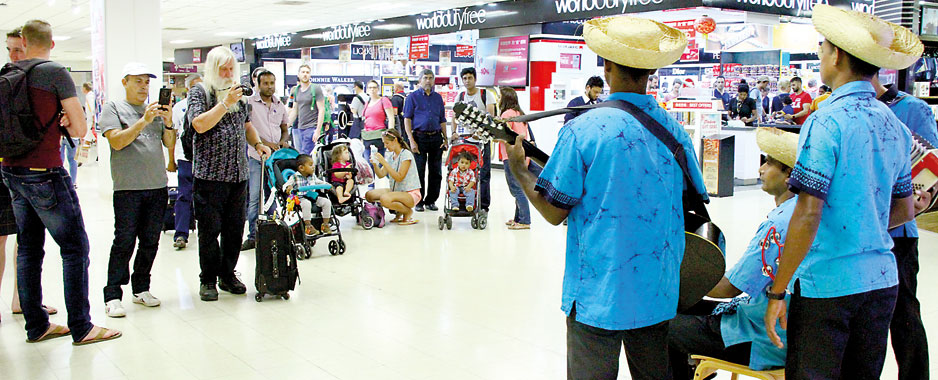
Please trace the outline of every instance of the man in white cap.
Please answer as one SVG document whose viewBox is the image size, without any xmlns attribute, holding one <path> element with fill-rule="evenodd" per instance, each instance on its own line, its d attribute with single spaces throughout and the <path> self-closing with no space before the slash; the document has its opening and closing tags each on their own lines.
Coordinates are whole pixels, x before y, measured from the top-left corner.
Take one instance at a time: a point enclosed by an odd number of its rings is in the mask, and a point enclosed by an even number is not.
<svg viewBox="0 0 938 380">
<path fill-rule="evenodd" d="M 917 298 L 917 276 L 919 267 L 918 230 L 917 223 L 913 220 L 903 225 L 889 230 L 894 242 L 893 253 L 896 257 L 899 281 L 899 292 L 890 328 L 892 347 L 899 366 L 899 380 L 927 380 L 929 376 L 928 344 L 920 309 L 920 304 Z M 887 105 L 906 127 L 933 146 L 938 146 L 938 129 L 936 129 L 935 117 L 929 105 L 924 101 L 899 90 L 895 84 L 881 85 L 878 74 L 873 80 L 874 88 L 880 101 Z"/>
<path fill-rule="evenodd" d="M 567 362 L 569 379 L 615 379 L 618 373 L 619 355 L 624 343 L 632 380 L 671 379 L 667 345 L 668 322 L 677 314 L 679 273 L 685 245 L 682 195 L 685 183 L 681 167 L 666 146 L 628 112 L 617 108 L 603 107 L 583 113 L 563 127 L 551 158 L 539 178 L 527 170 L 520 139 L 510 146 L 510 165 L 526 194 L 537 209 L 550 223 L 556 225 L 568 219 L 566 261 L 561 309 L 567 314 Z M 645 95 L 648 77 L 657 69 L 679 60 L 687 41 L 683 32 L 651 20 L 620 16 L 587 21 L 584 25 L 584 36 L 588 46 L 604 59 L 605 78 L 611 89 L 609 100 L 627 102 L 659 124 L 676 139 L 688 157 L 694 157 L 693 145 L 684 128 L 659 107 L 652 96 Z M 698 165 L 688 167 L 693 182 L 691 191 L 707 199 Z"/>
<path fill-rule="evenodd" d="M 719 303 L 703 300 L 689 310 L 680 313 L 670 322 L 668 343 L 671 354 L 671 363 L 675 380 L 693 379 L 694 373 L 688 365 L 689 355 L 703 355 L 748 366 L 754 370 L 767 370 L 785 366 L 787 347 L 775 347 L 765 333 L 764 317 L 768 301 L 763 290 L 772 280 L 768 273 L 776 273 L 778 258 L 797 198 L 789 189 L 787 182 L 795 162 L 798 145 L 798 135 L 773 128 L 759 128 L 756 133 L 758 146 L 766 154 L 759 171 L 763 191 L 774 197 L 776 207 L 759 226 L 755 235 L 737 263 L 706 296 L 719 299 L 734 298 L 731 302 Z M 781 340 L 785 341 L 784 330 L 780 332 Z"/>
<path fill-rule="evenodd" d="M 897 268 L 888 229 L 913 220 L 914 208 L 910 166 L 911 135 L 891 111 L 877 99 L 871 80 L 880 68 L 905 69 L 922 55 L 923 45 L 909 30 L 867 14 L 819 4 L 813 8 L 813 25 L 826 38 L 819 48 L 821 79 L 834 90 L 824 107 L 809 116 L 801 130 L 799 152 L 789 183 L 791 190 L 799 195 L 790 223 L 777 275 L 772 285 L 766 289 L 766 296 L 770 299 L 765 318 L 768 335 L 776 346 L 783 347 L 775 326 L 779 318 L 787 332 L 789 348 L 785 371 L 787 379 L 879 379 L 884 363 L 890 322 L 897 297 Z M 789 314 L 785 302 L 789 292 L 791 296 Z"/>
<path fill-rule="evenodd" d="M 163 216 L 168 199 L 166 168 L 164 164 L 163 147 L 170 149 L 176 145 L 170 106 L 152 102 L 147 104 L 150 80 L 158 77 L 142 63 L 129 63 L 124 66 L 121 81 L 125 89 L 126 99 L 108 102 L 103 108 L 100 124 L 103 136 L 108 140 L 111 151 L 110 156 L 111 176 L 113 181 L 114 237 L 109 259 L 107 284 L 104 288 L 104 298 L 107 317 L 123 317 L 127 314 L 121 303 L 122 293 L 121 286 L 130 282 L 132 286 L 133 302 L 150 307 L 160 306 L 160 301 L 150 293 L 150 273 L 158 248 Z M 132 277 L 129 267 L 135 244 L 137 248 Z"/>
</svg>

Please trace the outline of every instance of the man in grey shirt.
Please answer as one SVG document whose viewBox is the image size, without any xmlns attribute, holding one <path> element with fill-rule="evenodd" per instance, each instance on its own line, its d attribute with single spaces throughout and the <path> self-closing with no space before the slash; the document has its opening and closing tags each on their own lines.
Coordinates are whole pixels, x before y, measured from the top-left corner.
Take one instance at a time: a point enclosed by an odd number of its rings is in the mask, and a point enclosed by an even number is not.
<svg viewBox="0 0 938 380">
<path fill-rule="evenodd" d="M 293 131 L 293 139 L 295 148 L 302 154 L 310 154 L 320 137 L 325 114 L 325 97 L 320 86 L 310 82 L 310 67 L 304 64 L 299 67 L 298 78 L 299 83 L 292 89 L 289 104 L 289 124 L 293 124 L 294 120 L 298 121 L 297 126 Z"/>
<path fill-rule="evenodd" d="M 368 95 L 364 93 L 364 83 L 360 81 L 355 81 L 353 85 L 355 96 L 351 101 L 349 105 L 351 111 L 353 115 L 353 122 L 348 132 L 348 137 L 360 139 L 364 125 L 363 118 L 363 113 L 365 106 L 365 100 Z"/>
<path fill-rule="evenodd" d="M 129 63 L 124 67 L 122 83 L 126 92 L 126 100 L 112 101 L 103 107 L 101 119 L 102 133 L 108 140 L 111 149 L 110 160 L 114 191 L 113 202 L 115 221 L 115 236 L 110 253 L 107 284 L 104 288 L 106 314 L 110 317 L 123 317 L 127 314 L 121 304 L 122 292 L 121 286 L 131 282 L 134 303 L 150 307 L 160 306 L 160 301 L 150 294 L 150 271 L 157 253 L 162 221 L 168 200 L 166 165 L 162 147 L 171 148 L 175 143 L 175 133 L 172 128 L 171 105 L 161 105 L 156 102 L 147 104 L 150 79 L 158 77 L 140 63 Z M 131 278 L 129 264 L 137 239 L 139 244 Z"/>
</svg>

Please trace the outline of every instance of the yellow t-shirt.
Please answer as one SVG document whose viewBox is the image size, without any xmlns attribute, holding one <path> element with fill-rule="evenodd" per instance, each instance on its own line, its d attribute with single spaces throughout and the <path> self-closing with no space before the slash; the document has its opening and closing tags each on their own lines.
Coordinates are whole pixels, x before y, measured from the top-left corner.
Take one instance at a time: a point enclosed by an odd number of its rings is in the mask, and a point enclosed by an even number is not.
<svg viewBox="0 0 938 380">
<path fill-rule="evenodd" d="M 831 95 L 830 93 L 826 93 L 826 94 L 819 96 L 812 101 L 810 108 L 813 111 L 817 111 L 819 107 L 819 104 L 825 100 Z"/>
</svg>

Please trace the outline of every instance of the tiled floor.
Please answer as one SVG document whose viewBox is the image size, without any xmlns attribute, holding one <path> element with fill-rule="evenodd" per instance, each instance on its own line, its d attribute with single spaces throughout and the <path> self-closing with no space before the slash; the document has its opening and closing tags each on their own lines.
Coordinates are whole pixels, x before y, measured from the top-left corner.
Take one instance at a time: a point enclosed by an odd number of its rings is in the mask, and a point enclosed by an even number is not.
<svg viewBox="0 0 938 380">
<path fill-rule="evenodd" d="M 552 227 L 537 216 L 530 231 L 508 231 L 503 224 L 513 206 L 500 170 L 493 171 L 493 209 L 487 231 L 472 230 L 467 219 L 455 219 L 452 231 L 437 231 L 436 213 L 417 214 L 420 224 L 363 231 L 345 217 L 342 228 L 350 251 L 343 256 L 330 257 L 323 244 L 317 245 L 314 258 L 300 263 L 301 283 L 288 301 L 271 299 L 259 304 L 253 300 L 254 252 L 244 252 L 237 268 L 250 289 L 245 297 L 223 293 L 218 303 L 203 303 L 197 298 L 199 265 L 196 247 L 174 251 L 170 234 L 164 234 L 153 271 L 152 292 L 163 301 L 162 307 L 152 309 L 132 304 L 125 295 L 126 319 L 110 319 L 105 316 L 102 295 L 113 225 L 109 177 L 97 164 L 81 168 L 79 192 L 91 241 L 91 298 L 93 322 L 123 330 L 124 336 L 116 341 L 76 348 L 65 338 L 37 344 L 24 343 L 23 319 L 9 312 L 12 289 L 12 255 L 7 254 L 7 270 L 0 289 L 0 378 L 5 380 L 84 379 L 226 379 L 417 379 L 565 379 L 565 323 L 559 307 L 563 265 L 564 227 Z M 714 200 L 710 212 L 728 236 L 728 263 L 735 263 L 765 214 L 773 207 L 771 198 L 756 189 L 743 189 L 733 197 Z M 933 342 L 938 342 L 938 300 L 928 290 L 938 288 L 938 278 L 926 275 L 938 268 L 938 235 L 924 231 L 920 244 L 922 309 Z M 61 285 L 61 261 L 50 238 L 44 269 L 45 303 L 59 307 L 64 312 L 52 317 L 53 322 L 66 323 Z M 890 355 L 883 378 L 896 378 L 897 369 Z M 932 368 L 938 367 L 938 349 L 933 349 Z M 623 360 L 622 379 L 629 378 Z"/>
</svg>

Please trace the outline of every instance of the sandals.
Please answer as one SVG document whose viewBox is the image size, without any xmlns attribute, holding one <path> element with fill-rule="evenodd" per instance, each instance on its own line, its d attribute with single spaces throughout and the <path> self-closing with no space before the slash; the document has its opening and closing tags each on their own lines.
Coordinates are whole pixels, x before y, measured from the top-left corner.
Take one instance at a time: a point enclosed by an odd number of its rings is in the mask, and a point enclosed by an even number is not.
<svg viewBox="0 0 938 380">
<path fill-rule="evenodd" d="M 85 338 L 88 338 L 91 333 L 91 331 L 80 341 L 71 343 L 75 346 L 79 346 L 97 343 L 106 341 L 116 339 L 122 336 L 122 333 L 119 331 L 105 328 L 101 327 L 98 327 L 99 329 L 98 333 L 91 339 L 85 341 Z M 117 332 L 112 336 L 107 336 L 108 333 L 113 332 Z"/>
<path fill-rule="evenodd" d="M 506 226 L 512 226 L 516 224 L 517 224 L 514 220 L 510 220 L 505 223 Z"/>
<path fill-rule="evenodd" d="M 513 230 L 526 230 L 530 229 L 530 224 L 524 224 L 516 223 L 511 225 L 510 226 L 509 224 L 508 229 Z"/>
<path fill-rule="evenodd" d="M 418 220 L 414 219 L 406 219 L 408 220 L 404 220 L 398 223 L 400 225 L 412 225 L 418 223 Z"/>
<path fill-rule="evenodd" d="M 47 306 L 45 305 L 41 305 L 42 308 L 50 315 L 54 315 L 58 313 L 58 310 Z M 12 312 L 12 314 L 17 315 L 21 315 L 23 314 L 22 310 L 18 312 Z"/>
<path fill-rule="evenodd" d="M 37 339 L 33 340 L 27 339 L 26 341 L 29 343 L 36 343 L 57 338 L 71 335 L 71 331 L 65 326 L 59 325 L 51 325 L 49 329 L 46 333 Z"/>
</svg>

